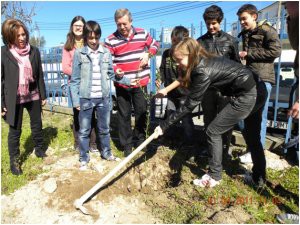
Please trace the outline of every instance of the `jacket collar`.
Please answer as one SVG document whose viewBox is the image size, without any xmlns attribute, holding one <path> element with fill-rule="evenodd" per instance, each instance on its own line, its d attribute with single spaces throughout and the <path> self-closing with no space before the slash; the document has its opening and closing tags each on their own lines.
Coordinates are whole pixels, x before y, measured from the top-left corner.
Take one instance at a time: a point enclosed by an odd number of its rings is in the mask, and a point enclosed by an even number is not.
<svg viewBox="0 0 300 225">
<path fill-rule="evenodd" d="M 85 46 L 79 50 L 82 54 L 87 54 L 87 56 L 90 52 L 88 46 L 87 45 Z M 104 49 L 102 45 L 100 43 L 97 51 L 101 52 L 99 53 L 104 53 Z"/>
<path fill-rule="evenodd" d="M 217 37 L 221 37 L 223 35 L 223 31 L 221 30 L 219 31 L 215 34 L 211 34 L 210 32 L 207 32 L 207 36 L 211 38 L 213 38 L 213 36 Z"/>
<path fill-rule="evenodd" d="M 243 35 L 248 34 L 254 33 L 255 32 L 259 29 L 260 29 L 262 25 L 267 24 L 269 25 L 267 20 L 264 20 L 258 23 L 256 23 L 256 27 L 252 30 L 243 30 L 238 34 L 238 38 Z"/>
</svg>

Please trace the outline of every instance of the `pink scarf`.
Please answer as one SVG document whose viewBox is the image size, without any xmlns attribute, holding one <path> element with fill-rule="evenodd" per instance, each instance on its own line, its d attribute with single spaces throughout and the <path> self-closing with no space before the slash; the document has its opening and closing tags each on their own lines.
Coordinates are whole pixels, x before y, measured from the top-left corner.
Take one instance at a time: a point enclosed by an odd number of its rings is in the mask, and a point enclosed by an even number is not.
<svg viewBox="0 0 300 225">
<path fill-rule="evenodd" d="M 30 46 L 28 43 L 24 49 L 20 49 L 14 45 L 10 48 L 10 51 L 16 59 L 18 63 L 19 69 L 19 78 L 18 95 L 21 96 L 27 96 L 29 93 L 29 83 L 34 81 L 32 71 L 32 67 L 29 58 Z"/>
</svg>

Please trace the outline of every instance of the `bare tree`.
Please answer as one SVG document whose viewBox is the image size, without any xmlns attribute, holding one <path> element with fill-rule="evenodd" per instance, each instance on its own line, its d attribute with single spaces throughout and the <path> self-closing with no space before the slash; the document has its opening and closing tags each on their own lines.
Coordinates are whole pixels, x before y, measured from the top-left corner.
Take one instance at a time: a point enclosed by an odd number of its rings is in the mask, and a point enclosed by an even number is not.
<svg viewBox="0 0 300 225">
<path fill-rule="evenodd" d="M 29 9 L 28 9 L 21 4 L 24 2 L 18 1 L 1 1 L 1 17 L 2 21 L 9 18 L 13 18 L 21 20 L 28 28 L 31 31 L 36 29 L 38 27 L 33 23 L 33 19 L 32 18 L 36 15 L 35 11 L 36 7 L 35 4 Z"/>
<path fill-rule="evenodd" d="M 2 1 L 1 4 L 1 17 L 2 21 L 7 20 L 5 19 L 11 18 L 18 19 L 22 21 L 30 31 L 30 32 L 37 31 L 38 34 L 40 34 L 38 25 L 34 22 L 33 23 L 33 18 L 36 14 L 36 6 L 34 2 L 34 5 L 30 8 L 28 8 L 21 4 L 24 2 L 18 1 Z M 43 36 L 38 35 L 38 37 L 31 37 L 29 42 L 33 45 L 39 47 L 44 47 L 46 42 Z"/>
</svg>

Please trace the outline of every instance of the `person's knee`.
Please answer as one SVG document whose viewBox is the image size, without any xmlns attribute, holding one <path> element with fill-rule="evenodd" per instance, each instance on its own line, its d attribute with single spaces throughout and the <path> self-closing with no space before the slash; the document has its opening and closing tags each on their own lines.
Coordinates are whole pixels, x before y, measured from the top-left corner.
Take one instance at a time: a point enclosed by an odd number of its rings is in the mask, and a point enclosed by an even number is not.
<svg viewBox="0 0 300 225">
<path fill-rule="evenodd" d="M 205 132 L 207 137 L 211 139 L 212 139 L 218 135 L 214 134 L 216 133 L 212 131 L 209 126 L 208 126 Z"/>
<path fill-rule="evenodd" d="M 9 129 L 8 138 L 8 139 L 15 138 L 20 138 L 22 131 L 21 129 Z"/>
<path fill-rule="evenodd" d="M 108 128 L 100 128 L 99 130 L 99 134 L 102 136 L 111 134 L 110 133 L 110 129 Z"/>
</svg>

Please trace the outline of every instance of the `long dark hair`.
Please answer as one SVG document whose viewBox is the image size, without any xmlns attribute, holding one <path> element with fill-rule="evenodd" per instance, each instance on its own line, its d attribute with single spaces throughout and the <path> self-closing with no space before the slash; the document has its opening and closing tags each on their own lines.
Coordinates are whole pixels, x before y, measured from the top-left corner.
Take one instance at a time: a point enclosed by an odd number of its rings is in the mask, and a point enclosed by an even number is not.
<svg viewBox="0 0 300 225">
<path fill-rule="evenodd" d="M 209 58 L 214 56 L 214 55 L 207 52 L 202 46 L 200 46 L 202 45 L 192 38 L 188 37 L 189 38 L 185 38 L 181 41 L 175 46 L 171 49 L 171 53 L 174 59 L 177 52 L 183 55 L 187 55 L 188 57 L 188 64 L 187 69 L 183 75 L 182 80 L 182 84 L 184 87 L 188 87 L 191 81 L 191 73 L 193 69 L 197 66 L 200 60 L 200 58 Z"/>
<path fill-rule="evenodd" d="M 85 19 L 81 16 L 76 16 L 76 18 L 75 16 L 71 22 L 69 31 L 67 35 L 67 40 L 64 46 L 64 47 L 67 51 L 71 51 L 74 47 L 75 43 L 75 36 L 73 32 L 73 24 L 78 21 L 82 21 L 85 26 Z"/>
</svg>

